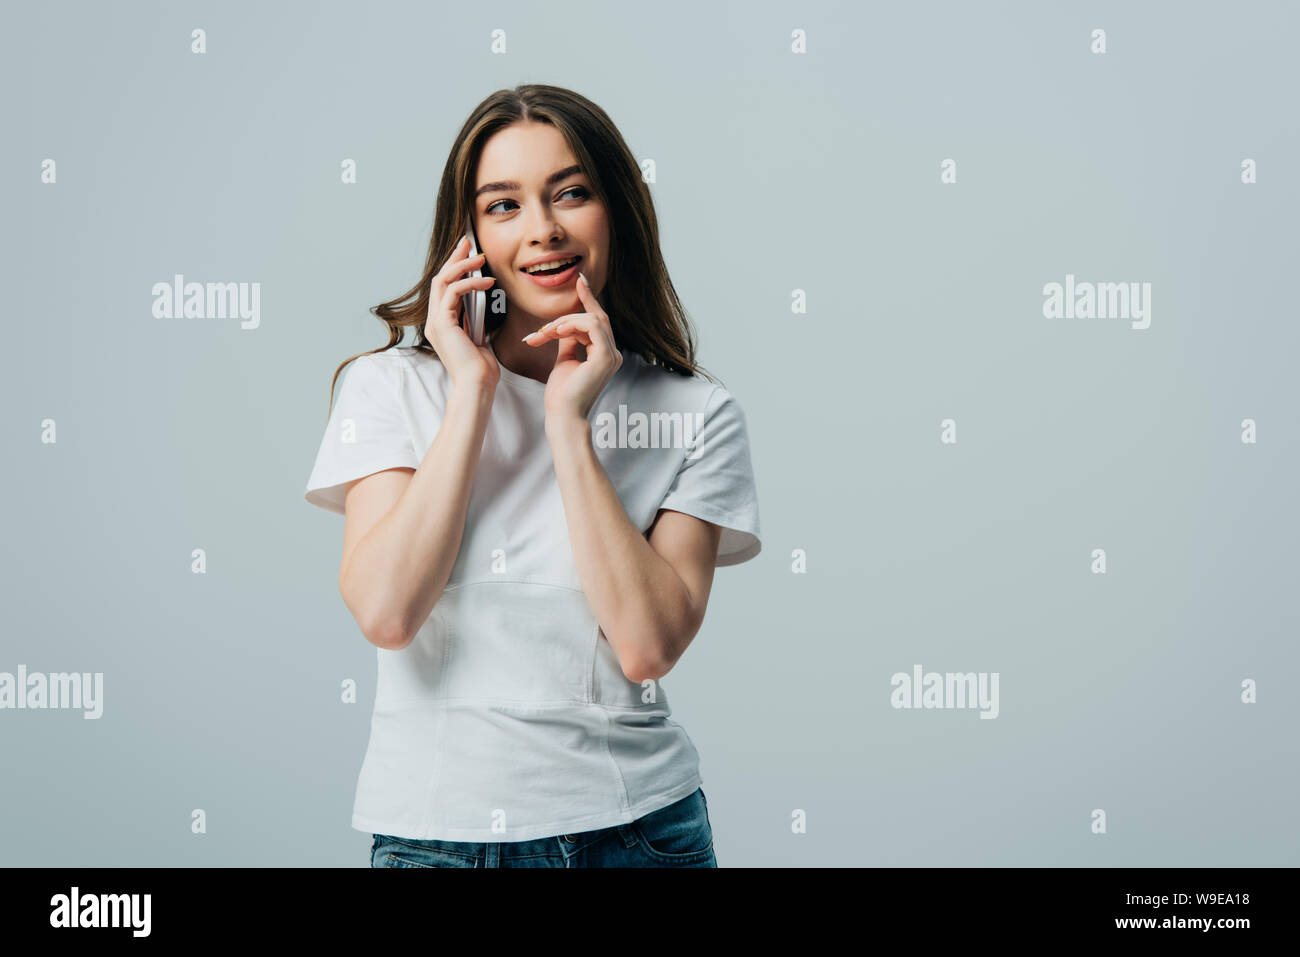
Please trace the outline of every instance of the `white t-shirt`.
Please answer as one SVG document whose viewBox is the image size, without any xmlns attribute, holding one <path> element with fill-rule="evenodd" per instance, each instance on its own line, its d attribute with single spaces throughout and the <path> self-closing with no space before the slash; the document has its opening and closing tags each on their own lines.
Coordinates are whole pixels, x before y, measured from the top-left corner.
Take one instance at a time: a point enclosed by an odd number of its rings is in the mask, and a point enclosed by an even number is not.
<svg viewBox="0 0 1300 957">
<path fill-rule="evenodd" d="M 673 721 L 663 685 L 629 682 L 591 611 L 576 570 L 552 454 L 544 429 L 543 383 L 502 368 L 474 479 L 460 551 L 440 600 L 408 646 L 398 651 L 378 649 L 377 689 L 369 740 L 357 787 L 351 826 L 366 832 L 451 841 L 521 841 L 624 824 L 674 802 L 702 785 L 698 753 L 683 728 Z M 726 389 L 700 378 L 669 372 L 624 349 L 623 362 L 589 414 L 594 450 L 632 522 L 645 534 L 661 508 L 684 512 L 722 526 L 717 566 L 744 562 L 760 552 L 758 508 L 744 413 Z M 359 357 L 346 367 L 306 491 L 307 502 L 343 514 L 345 482 L 392 467 L 418 468 L 437 433 L 453 385 L 441 361 L 410 346 Z"/>
</svg>

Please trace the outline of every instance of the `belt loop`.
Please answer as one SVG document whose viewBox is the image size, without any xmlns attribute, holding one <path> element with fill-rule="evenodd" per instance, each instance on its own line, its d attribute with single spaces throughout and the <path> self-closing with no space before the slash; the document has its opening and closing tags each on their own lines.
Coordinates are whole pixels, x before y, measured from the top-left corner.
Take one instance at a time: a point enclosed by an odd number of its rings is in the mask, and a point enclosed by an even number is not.
<svg viewBox="0 0 1300 957">
<path fill-rule="evenodd" d="M 625 848 L 632 848 L 637 842 L 637 838 L 630 824 L 618 824 L 617 829 L 618 833 L 623 842 Z"/>
</svg>

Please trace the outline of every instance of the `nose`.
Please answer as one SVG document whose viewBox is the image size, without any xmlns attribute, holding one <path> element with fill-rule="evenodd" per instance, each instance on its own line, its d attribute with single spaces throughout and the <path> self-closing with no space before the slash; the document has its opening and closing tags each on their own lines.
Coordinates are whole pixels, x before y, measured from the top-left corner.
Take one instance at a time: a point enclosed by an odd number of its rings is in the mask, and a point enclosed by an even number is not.
<svg viewBox="0 0 1300 957">
<path fill-rule="evenodd" d="M 526 227 L 526 235 L 530 243 L 538 243 L 544 246 L 563 239 L 564 233 L 549 206 L 541 204 L 534 204 L 527 220 Z"/>
</svg>

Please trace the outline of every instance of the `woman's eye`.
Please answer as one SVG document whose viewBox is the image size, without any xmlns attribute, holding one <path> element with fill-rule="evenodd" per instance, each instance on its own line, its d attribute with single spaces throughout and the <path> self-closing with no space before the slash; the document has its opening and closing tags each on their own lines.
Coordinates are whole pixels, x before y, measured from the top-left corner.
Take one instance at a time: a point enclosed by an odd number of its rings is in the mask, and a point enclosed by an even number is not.
<svg viewBox="0 0 1300 957">
<path fill-rule="evenodd" d="M 589 193 L 584 187 L 576 186 L 565 190 L 559 195 L 563 196 L 569 193 L 576 193 L 576 198 L 580 199 L 588 197 Z M 499 200 L 489 205 L 485 211 L 488 214 L 494 214 L 502 211 L 496 208 L 503 203 L 509 203 L 514 204 L 514 200 Z"/>
</svg>

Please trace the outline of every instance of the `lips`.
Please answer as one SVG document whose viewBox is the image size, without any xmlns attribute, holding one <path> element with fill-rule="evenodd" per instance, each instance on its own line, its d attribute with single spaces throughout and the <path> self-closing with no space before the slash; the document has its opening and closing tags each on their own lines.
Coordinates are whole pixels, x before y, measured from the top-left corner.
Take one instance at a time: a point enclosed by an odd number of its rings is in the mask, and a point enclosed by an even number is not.
<svg viewBox="0 0 1300 957">
<path fill-rule="evenodd" d="M 575 261 L 561 272 L 551 275 L 541 275 L 524 272 L 524 276 L 542 288 L 552 288 L 566 285 L 576 277 L 579 267 L 582 263 L 582 258 L 578 256 Z"/>
<path fill-rule="evenodd" d="M 572 260 L 581 261 L 582 257 L 577 254 L 564 254 L 552 257 L 545 260 L 533 262 L 520 267 L 520 271 L 525 272 L 525 274 L 532 275 L 527 271 L 531 268 L 539 266 L 548 267 L 552 264 Z"/>
</svg>

